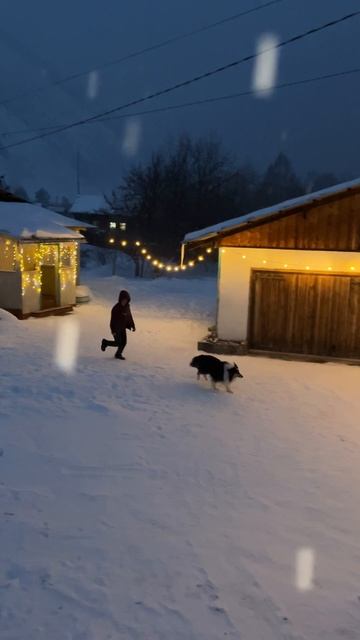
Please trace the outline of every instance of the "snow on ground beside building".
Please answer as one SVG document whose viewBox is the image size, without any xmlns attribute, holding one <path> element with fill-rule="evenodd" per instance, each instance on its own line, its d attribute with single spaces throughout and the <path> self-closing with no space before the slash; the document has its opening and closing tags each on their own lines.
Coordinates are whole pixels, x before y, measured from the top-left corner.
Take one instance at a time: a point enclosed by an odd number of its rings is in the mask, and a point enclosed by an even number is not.
<svg viewBox="0 0 360 640">
<path fill-rule="evenodd" d="M 234 383 L 235 394 L 212 393 L 205 382 L 198 384 L 189 362 L 214 315 L 215 283 L 212 279 L 162 279 L 139 281 L 93 275 L 90 283 L 94 296 L 91 304 L 78 307 L 72 319 L 80 323 L 80 341 L 77 367 L 73 376 L 62 373 L 54 364 L 55 342 L 61 323 L 69 319 L 52 318 L 12 321 L 5 312 L 0 315 L 0 476 L 2 500 L 0 538 L 0 619 L 2 640 L 120 640 L 218 640 L 222 638 L 249 640 L 330 640 L 358 637 L 360 618 L 360 593 L 358 573 L 360 554 L 360 519 L 357 490 L 360 485 L 359 368 L 342 365 L 299 363 L 247 357 L 237 359 L 245 378 Z M 126 362 L 115 361 L 112 351 L 100 352 L 100 338 L 107 337 L 109 311 L 121 287 L 130 289 L 138 332 L 129 335 Z M 302 548 L 313 550 L 315 565 L 304 568 L 297 587 L 296 558 Z"/>
</svg>

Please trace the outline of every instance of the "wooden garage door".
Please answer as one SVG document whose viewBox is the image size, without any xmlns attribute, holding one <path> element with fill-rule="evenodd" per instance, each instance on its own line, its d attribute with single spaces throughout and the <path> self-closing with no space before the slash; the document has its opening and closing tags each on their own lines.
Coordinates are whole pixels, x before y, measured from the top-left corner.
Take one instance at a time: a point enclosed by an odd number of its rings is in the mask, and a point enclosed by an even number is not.
<svg viewBox="0 0 360 640">
<path fill-rule="evenodd" d="M 360 278 L 340 275 L 273 271 L 252 271 L 249 324 L 249 346 L 254 349 L 339 357 L 360 358 Z"/>
</svg>

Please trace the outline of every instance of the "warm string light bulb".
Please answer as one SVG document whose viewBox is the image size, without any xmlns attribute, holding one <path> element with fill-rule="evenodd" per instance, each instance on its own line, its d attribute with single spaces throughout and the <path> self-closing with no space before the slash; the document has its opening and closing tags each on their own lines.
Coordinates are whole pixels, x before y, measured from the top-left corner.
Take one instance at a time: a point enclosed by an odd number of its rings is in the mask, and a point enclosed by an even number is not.
<svg viewBox="0 0 360 640">
<path fill-rule="evenodd" d="M 164 269 L 168 272 L 173 272 L 185 271 L 189 267 L 194 267 L 196 263 L 196 260 L 200 263 L 205 260 L 205 256 L 201 254 L 195 259 L 190 261 L 186 264 L 180 264 L 176 266 L 168 264 L 167 265 L 163 263 L 156 259 L 153 259 L 153 257 L 147 250 L 145 246 L 139 240 L 130 242 L 134 247 L 138 248 L 142 245 L 141 254 L 146 260 L 151 261 L 151 265 L 159 269 Z M 120 243 L 121 247 L 125 247 L 129 245 L 129 241 L 123 239 Z M 210 255 L 213 251 L 213 247 L 207 247 L 205 250 L 206 254 Z M 115 238 L 109 238 L 108 243 L 113 245 L 115 242 Z M 226 249 L 222 249 L 223 254 Z"/>
</svg>

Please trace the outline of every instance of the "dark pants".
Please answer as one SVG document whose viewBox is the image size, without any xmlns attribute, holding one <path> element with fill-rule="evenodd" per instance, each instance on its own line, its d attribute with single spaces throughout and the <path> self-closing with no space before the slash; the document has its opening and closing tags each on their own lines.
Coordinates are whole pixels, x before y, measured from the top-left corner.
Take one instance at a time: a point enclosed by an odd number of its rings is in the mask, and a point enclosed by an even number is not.
<svg viewBox="0 0 360 640">
<path fill-rule="evenodd" d="M 110 346 L 117 347 L 117 350 L 114 357 L 122 355 L 122 353 L 127 343 L 127 340 L 126 329 L 124 329 L 114 334 L 114 340 L 112 341 L 106 340 L 106 347 Z"/>
</svg>

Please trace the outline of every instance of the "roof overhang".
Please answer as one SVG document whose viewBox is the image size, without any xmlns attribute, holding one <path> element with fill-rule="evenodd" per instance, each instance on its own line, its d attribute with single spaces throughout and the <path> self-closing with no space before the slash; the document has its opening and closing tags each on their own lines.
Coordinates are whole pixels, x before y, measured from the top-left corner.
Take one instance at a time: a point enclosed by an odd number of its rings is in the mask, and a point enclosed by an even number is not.
<svg viewBox="0 0 360 640">
<path fill-rule="evenodd" d="M 274 206 L 263 209 L 231 219 L 210 227 L 186 234 L 183 241 L 184 247 L 194 247 L 207 244 L 217 246 L 222 239 L 237 233 L 272 222 L 279 219 L 303 212 L 305 216 L 308 209 L 348 196 L 351 193 L 360 192 L 360 178 L 353 181 L 339 185 L 280 203 Z"/>
</svg>

